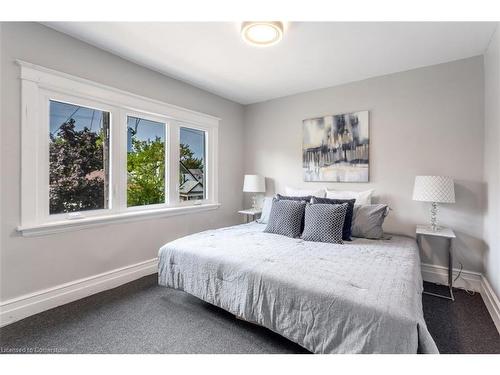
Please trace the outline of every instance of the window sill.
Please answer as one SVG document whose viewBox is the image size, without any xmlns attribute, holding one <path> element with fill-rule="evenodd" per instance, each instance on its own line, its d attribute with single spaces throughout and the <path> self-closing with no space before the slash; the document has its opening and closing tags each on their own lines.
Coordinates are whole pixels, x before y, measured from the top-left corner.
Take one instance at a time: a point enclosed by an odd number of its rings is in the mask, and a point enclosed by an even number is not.
<svg viewBox="0 0 500 375">
<path fill-rule="evenodd" d="M 103 224 L 117 223 L 121 223 L 153 218 L 160 217 L 166 217 L 201 212 L 214 210 L 220 207 L 220 203 L 211 203 L 206 204 L 187 206 L 171 207 L 159 209 L 112 214 L 103 216 L 60 221 L 34 225 L 20 226 L 16 229 L 25 237 L 32 237 L 77 230 L 99 226 Z"/>
</svg>

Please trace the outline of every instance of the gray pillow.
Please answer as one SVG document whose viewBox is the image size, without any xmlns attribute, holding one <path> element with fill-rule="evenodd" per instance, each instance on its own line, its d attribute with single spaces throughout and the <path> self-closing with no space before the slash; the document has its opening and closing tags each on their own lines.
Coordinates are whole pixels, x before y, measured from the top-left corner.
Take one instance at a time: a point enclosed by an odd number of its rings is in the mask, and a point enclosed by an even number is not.
<svg viewBox="0 0 500 375">
<path fill-rule="evenodd" d="M 295 238 L 300 236 L 303 217 L 306 203 L 302 201 L 282 200 L 275 199 L 273 201 L 269 219 L 269 221 L 264 232 L 278 234 L 290 237 Z"/>
<path fill-rule="evenodd" d="M 267 224 L 269 220 L 272 205 L 273 199 L 272 197 L 265 197 L 263 202 L 262 211 L 261 215 L 257 222 L 263 224 Z"/>
<path fill-rule="evenodd" d="M 305 226 L 301 238 L 307 241 L 324 242 L 339 244 L 343 243 L 342 237 L 344 221 L 348 207 L 348 203 L 338 204 L 330 204 L 307 204 L 305 211 Z"/>
<path fill-rule="evenodd" d="M 354 215 L 352 223 L 352 236 L 371 239 L 382 239 L 384 235 L 382 226 L 389 210 L 387 204 L 373 204 L 369 205 L 354 205 Z"/>
</svg>

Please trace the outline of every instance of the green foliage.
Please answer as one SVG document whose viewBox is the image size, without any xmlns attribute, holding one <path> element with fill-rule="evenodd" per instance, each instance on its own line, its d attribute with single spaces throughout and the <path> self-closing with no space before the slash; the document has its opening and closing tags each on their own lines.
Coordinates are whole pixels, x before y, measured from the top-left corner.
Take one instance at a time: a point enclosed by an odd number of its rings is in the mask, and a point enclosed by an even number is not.
<svg viewBox="0 0 500 375">
<path fill-rule="evenodd" d="M 50 162 L 49 187 L 50 204 L 49 209 L 52 214 L 104 208 L 105 203 L 104 190 L 103 152 L 104 133 L 97 134 L 86 127 L 80 131 L 75 131 L 75 120 L 71 119 L 61 125 L 56 135 L 50 135 L 49 158 Z"/>
<path fill-rule="evenodd" d="M 199 169 L 203 171 L 203 160 L 200 158 L 194 158 L 194 154 L 191 150 L 188 145 L 180 143 L 180 159 L 181 161 L 187 169 Z"/>
<path fill-rule="evenodd" d="M 132 151 L 128 152 L 127 163 L 128 180 L 127 197 L 127 203 L 129 207 L 132 206 L 165 203 L 165 149 L 164 142 L 158 137 L 154 140 L 143 141 L 132 138 Z"/>
</svg>

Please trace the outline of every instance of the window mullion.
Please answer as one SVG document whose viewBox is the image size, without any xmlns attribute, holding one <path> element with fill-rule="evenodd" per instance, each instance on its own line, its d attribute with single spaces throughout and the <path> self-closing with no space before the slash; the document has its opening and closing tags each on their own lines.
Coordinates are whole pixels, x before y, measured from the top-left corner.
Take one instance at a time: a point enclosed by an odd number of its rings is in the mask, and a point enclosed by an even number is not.
<svg viewBox="0 0 500 375">
<path fill-rule="evenodd" d="M 168 199 L 169 205 L 179 205 L 179 176 L 180 144 L 179 146 L 180 138 L 180 130 L 179 125 L 176 121 L 170 120 L 167 127 L 168 134 L 167 141 L 168 139 L 169 158 L 167 159 L 168 173 Z"/>
<path fill-rule="evenodd" d="M 117 110 L 113 112 L 111 130 L 112 128 L 111 138 L 113 147 L 111 156 L 112 164 L 111 170 L 113 187 L 112 192 L 112 212 L 122 212 L 126 210 L 127 172 L 127 131 L 126 116 L 123 110 Z"/>
<path fill-rule="evenodd" d="M 210 190 L 208 198 L 211 202 L 218 202 L 218 143 L 218 128 L 213 128 L 208 132 L 209 136 L 208 135 L 209 139 L 207 155 L 208 161 L 207 166 L 208 164 L 208 175 Z"/>
</svg>

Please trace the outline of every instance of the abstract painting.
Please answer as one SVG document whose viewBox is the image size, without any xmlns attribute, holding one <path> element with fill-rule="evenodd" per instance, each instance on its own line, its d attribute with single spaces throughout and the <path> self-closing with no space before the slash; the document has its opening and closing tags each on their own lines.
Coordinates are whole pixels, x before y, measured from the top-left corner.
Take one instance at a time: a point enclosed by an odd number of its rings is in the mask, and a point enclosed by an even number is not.
<svg viewBox="0 0 500 375">
<path fill-rule="evenodd" d="M 355 112 L 308 119 L 303 121 L 303 165 L 304 181 L 353 182 L 369 182 L 369 111 L 359 111 Z"/>
</svg>

